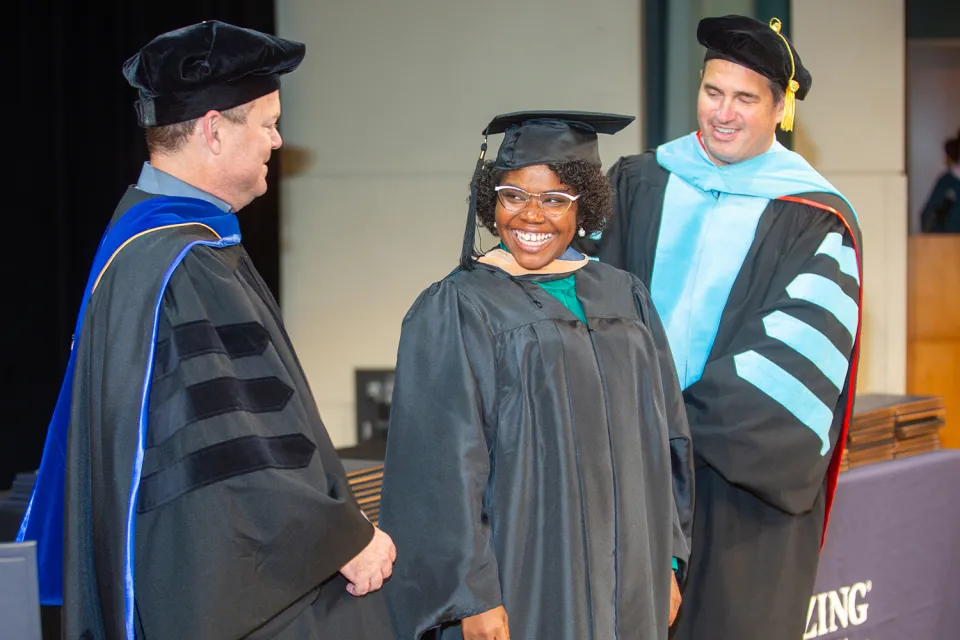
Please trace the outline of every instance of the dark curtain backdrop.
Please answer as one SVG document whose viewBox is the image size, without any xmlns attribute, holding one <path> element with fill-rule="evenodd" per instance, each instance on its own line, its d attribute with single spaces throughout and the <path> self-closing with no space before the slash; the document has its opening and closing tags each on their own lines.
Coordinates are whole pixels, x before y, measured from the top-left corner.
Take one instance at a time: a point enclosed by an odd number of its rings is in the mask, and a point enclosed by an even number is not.
<svg viewBox="0 0 960 640">
<path fill-rule="evenodd" d="M 49 419 L 59 391 L 82 292 L 97 245 L 118 200 L 129 184 L 135 183 L 146 154 L 143 132 L 137 125 L 133 105 L 137 93 L 127 85 L 120 70 L 124 61 L 158 33 L 212 18 L 272 33 L 275 25 L 274 1 L 232 0 L 141 2 L 134 0 L 33 0 L 19 3 L 4 19 L 7 47 L 15 42 L 8 66 L 16 74 L 5 83 L 5 131 L 13 137 L 4 145 L 5 165 L 13 168 L 13 195 L 3 218 L 6 250 L 2 252 L 5 281 L 2 318 L 3 362 L 0 456 L 0 490 L 9 486 L 15 472 L 33 470 L 38 466 Z M 279 294 L 279 211 L 276 166 L 271 166 L 269 192 L 239 214 L 245 245 L 275 295 Z"/>
</svg>

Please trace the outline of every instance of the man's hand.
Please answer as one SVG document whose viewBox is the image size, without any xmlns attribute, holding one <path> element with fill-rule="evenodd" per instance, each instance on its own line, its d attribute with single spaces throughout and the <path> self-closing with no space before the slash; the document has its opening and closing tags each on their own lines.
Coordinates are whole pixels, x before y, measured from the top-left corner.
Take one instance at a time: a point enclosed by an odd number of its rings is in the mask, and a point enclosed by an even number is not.
<svg viewBox="0 0 960 640">
<path fill-rule="evenodd" d="M 392 573 L 393 564 L 396 559 L 396 551 L 392 538 L 375 526 L 375 533 L 369 544 L 355 557 L 341 568 L 340 572 L 349 582 L 346 590 L 353 596 L 363 596 L 370 592 L 378 590 L 382 587 L 383 583 Z"/>
<path fill-rule="evenodd" d="M 675 573 L 671 571 L 671 584 L 670 609 L 669 626 L 673 625 L 676 619 L 682 600 Z"/>
<path fill-rule="evenodd" d="M 509 640 L 510 636 L 508 628 L 508 617 L 503 605 L 477 615 L 465 618 L 461 622 L 461 628 L 464 640 Z"/>
</svg>

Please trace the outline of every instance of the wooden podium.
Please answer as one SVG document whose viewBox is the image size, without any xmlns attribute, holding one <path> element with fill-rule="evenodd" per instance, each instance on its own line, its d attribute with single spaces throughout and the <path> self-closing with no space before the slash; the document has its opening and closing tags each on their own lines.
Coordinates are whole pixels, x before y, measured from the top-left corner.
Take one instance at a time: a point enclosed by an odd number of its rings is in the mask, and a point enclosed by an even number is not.
<svg viewBox="0 0 960 640">
<path fill-rule="evenodd" d="M 946 408 L 946 424 L 941 433 L 942 444 L 946 447 L 960 448 L 960 234 L 917 234 L 909 237 L 907 390 L 909 394 L 939 395 L 943 397 Z"/>
</svg>

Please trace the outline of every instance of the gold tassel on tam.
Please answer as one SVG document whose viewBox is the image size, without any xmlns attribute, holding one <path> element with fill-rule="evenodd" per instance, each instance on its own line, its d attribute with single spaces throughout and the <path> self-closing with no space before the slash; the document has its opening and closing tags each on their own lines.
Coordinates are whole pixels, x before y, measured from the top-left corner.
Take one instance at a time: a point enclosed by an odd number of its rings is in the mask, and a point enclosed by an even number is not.
<svg viewBox="0 0 960 640">
<path fill-rule="evenodd" d="M 799 84 L 794 78 L 796 70 L 794 58 L 790 45 L 786 38 L 782 35 L 781 30 L 782 22 L 775 17 L 770 20 L 769 25 L 772 30 L 782 39 L 787 49 L 791 63 L 791 73 L 785 95 L 785 100 L 783 117 L 780 126 L 783 131 L 792 131 L 793 127 L 796 107 L 796 99 L 795 95 L 799 88 Z"/>
</svg>

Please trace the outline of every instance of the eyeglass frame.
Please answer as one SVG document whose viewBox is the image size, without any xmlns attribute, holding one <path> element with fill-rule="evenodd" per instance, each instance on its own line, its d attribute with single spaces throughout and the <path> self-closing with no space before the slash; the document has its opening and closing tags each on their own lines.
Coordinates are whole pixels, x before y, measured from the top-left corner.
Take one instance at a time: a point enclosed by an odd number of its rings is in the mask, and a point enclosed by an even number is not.
<svg viewBox="0 0 960 640">
<path fill-rule="evenodd" d="M 534 199 L 542 212 L 546 215 L 552 217 L 559 217 L 565 214 L 576 201 L 580 198 L 582 194 L 573 195 L 562 191 L 551 191 L 540 193 L 531 193 L 521 188 L 510 185 L 499 185 L 493 188 L 497 195 L 497 199 L 503 207 L 512 213 L 518 213 L 522 212 L 529 202 L 530 199 Z M 500 191 L 507 189 L 520 192 L 528 196 L 527 202 L 520 208 L 516 210 L 511 209 L 500 197 Z M 541 198 L 547 195 L 560 195 L 570 200 L 565 209 L 560 212 L 548 211 L 544 206 Z"/>
</svg>

